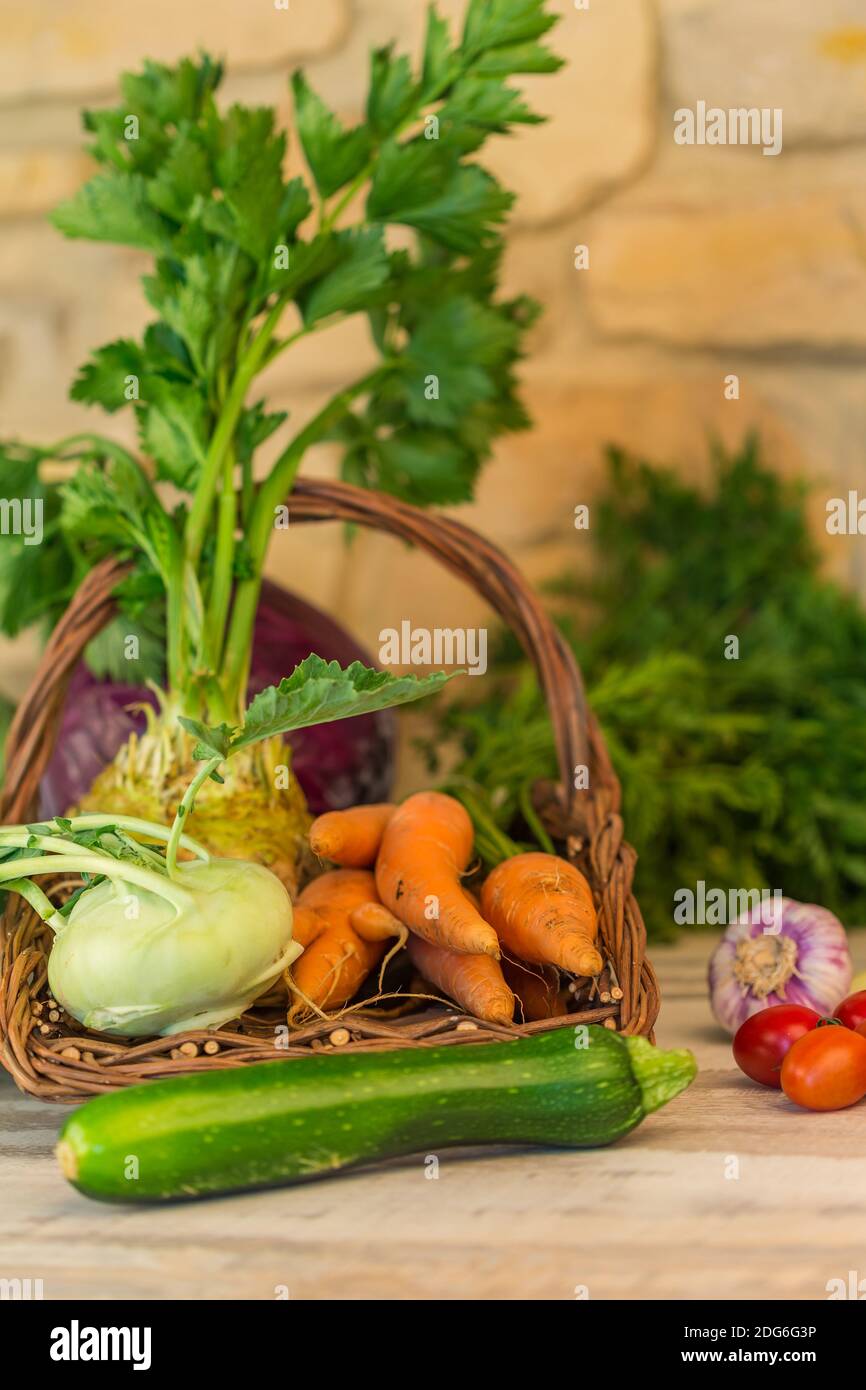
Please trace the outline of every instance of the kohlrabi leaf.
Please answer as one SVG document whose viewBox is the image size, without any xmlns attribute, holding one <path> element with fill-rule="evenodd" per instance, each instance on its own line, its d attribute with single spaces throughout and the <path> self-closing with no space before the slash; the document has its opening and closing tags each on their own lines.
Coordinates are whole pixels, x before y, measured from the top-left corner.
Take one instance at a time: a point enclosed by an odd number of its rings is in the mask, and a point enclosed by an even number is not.
<svg viewBox="0 0 866 1390">
<path fill-rule="evenodd" d="M 232 750 L 271 736 L 314 725 L 372 712 L 417 700 L 437 691 L 450 678 L 444 671 L 423 677 L 399 676 L 365 667 L 360 661 L 343 668 L 335 661 L 327 662 L 317 655 L 311 655 L 277 686 L 270 687 L 256 696 L 249 707 L 241 730 L 233 741 Z"/>
<path fill-rule="evenodd" d="M 193 753 L 196 759 L 226 758 L 240 749 L 265 739 L 315 725 L 374 712 L 420 699 L 439 690 L 452 676 L 443 672 L 422 676 L 398 676 L 366 667 L 358 661 L 343 669 L 337 661 L 328 662 L 314 653 L 300 663 L 289 677 L 259 693 L 249 705 L 242 727 L 233 731 L 224 724 L 211 729 L 194 720 L 181 717 L 180 723 L 198 741 Z"/>
<path fill-rule="evenodd" d="M 214 727 L 209 727 L 201 721 L 185 717 L 179 717 L 180 725 L 197 741 L 193 750 L 193 757 L 198 760 L 226 759 L 232 750 L 233 738 L 237 730 L 224 723 Z"/>
</svg>

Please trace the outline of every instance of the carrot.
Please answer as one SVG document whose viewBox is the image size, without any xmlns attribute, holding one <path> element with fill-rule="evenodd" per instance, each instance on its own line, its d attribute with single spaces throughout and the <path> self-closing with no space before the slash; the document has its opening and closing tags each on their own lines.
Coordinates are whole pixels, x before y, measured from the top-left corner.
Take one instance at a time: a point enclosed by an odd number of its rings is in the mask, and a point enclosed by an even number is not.
<svg viewBox="0 0 866 1390">
<path fill-rule="evenodd" d="M 363 903 L 350 913 L 350 922 L 357 935 L 364 941 L 370 943 L 393 941 L 391 948 L 382 960 L 379 973 L 379 986 L 380 992 L 385 969 L 395 954 L 406 945 L 409 933 L 405 925 L 382 904 L 378 901 Z"/>
<path fill-rule="evenodd" d="M 502 966 L 504 978 L 514 994 L 525 1022 L 561 1016 L 567 1013 L 567 991 L 561 988 L 561 976 L 554 966 L 532 965 L 517 960 L 503 959 Z"/>
<path fill-rule="evenodd" d="M 376 864 L 376 883 L 381 901 L 416 934 L 434 945 L 463 953 L 499 956 L 499 942 L 493 928 L 482 918 L 461 887 L 460 878 L 472 855 L 474 836 L 472 821 L 460 801 L 438 792 L 422 792 L 409 797 L 395 812 L 386 827 Z"/>
<path fill-rule="evenodd" d="M 326 924 L 322 917 L 311 908 L 295 903 L 293 909 L 292 933 L 293 939 L 306 949 L 322 931 Z M 284 971 L 282 976 L 269 988 L 267 992 L 256 1000 L 256 1007 L 275 1008 L 285 1008 L 288 988 L 288 971 Z"/>
<path fill-rule="evenodd" d="M 350 921 L 353 928 L 362 939 L 371 942 L 399 938 L 404 944 L 408 934 L 406 926 L 382 904 L 377 901 L 363 903 L 351 912 Z"/>
<path fill-rule="evenodd" d="M 322 873 L 308 883 L 298 897 L 297 906 L 316 911 L 338 908 L 348 914 L 363 903 L 377 901 L 374 875 L 370 870 L 341 867 Z"/>
<path fill-rule="evenodd" d="M 590 888 L 584 876 L 569 862 L 557 856 L 539 852 L 531 852 L 506 859 L 493 870 L 483 885 L 481 899 L 483 915 L 495 929 L 504 948 L 510 953 L 531 964 L 552 964 L 577 975 L 597 975 L 604 964 L 596 946 L 597 918 Z"/>
<path fill-rule="evenodd" d="M 293 1002 L 289 1012 L 290 1021 L 295 1022 L 311 1012 L 340 1009 L 356 994 L 385 952 L 385 941 L 365 941 L 354 930 L 350 921 L 351 912 L 364 902 L 375 901 L 375 877 L 368 871 L 338 868 L 315 879 L 301 892 L 295 912 L 295 920 L 301 919 L 298 940 L 306 935 L 308 941 L 302 954 L 286 972 L 286 982 Z"/>
<path fill-rule="evenodd" d="M 368 868 L 375 862 L 384 830 L 395 809 L 391 802 L 357 806 L 346 810 L 325 813 L 314 821 L 309 832 L 309 844 L 318 857 L 350 868 Z"/>
<path fill-rule="evenodd" d="M 324 928 L 325 924 L 320 914 L 311 907 L 296 903 L 293 911 L 292 936 L 302 947 L 307 948 Z"/>
<path fill-rule="evenodd" d="M 514 997 L 504 978 L 499 963 L 489 955 L 472 955 L 448 950 L 412 935 L 408 943 L 408 951 L 414 965 L 426 980 L 460 1004 L 466 1011 L 481 1019 L 493 1022 L 511 1023 L 514 1012 Z"/>
</svg>

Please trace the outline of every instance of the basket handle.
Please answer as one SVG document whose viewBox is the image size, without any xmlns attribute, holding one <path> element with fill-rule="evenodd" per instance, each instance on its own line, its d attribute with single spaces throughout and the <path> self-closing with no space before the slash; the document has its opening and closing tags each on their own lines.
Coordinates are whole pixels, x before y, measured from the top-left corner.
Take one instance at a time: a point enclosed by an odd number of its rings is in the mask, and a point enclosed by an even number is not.
<svg viewBox="0 0 866 1390">
<path fill-rule="evenodd" d="M 574 791 L 574 768 L 581 764 L 589 765 L 595 793 L 604 788 L 607 808 L 618 810 L 620 788 L 587 705 L 582 680 L 572 653 L 517 569 L 498 548 L 467 526 L 448 517 L 428 513 L 388 495 L 339 482 L 301 478 L 288 500 L 292 520 L 299 522 L 340 520 L 383 530 L 423 549 L 478 591 L 513 631 L 536 668 L 547 702 L 555 738 L 564 809 L 574 812 L 587 793 Z M 7 769 L 0 810 L 3 820 L 23 820 L 33 813 L 40 781 L 51 755 L 59 723 L 58 715 L 73 671 L 89 642 L 108 622 L 114 610 L 113 591 L 130 567 L 111 557 L 93 568 L 77 591 L 49 639 L 33 679 L 20 704 L 7 739 Z"/>
<path fill-rule="evenodd" d="M 33 815 L 38 804 L 39 784 L 50 759 L 59 729 L 60 713 L 71 676 L 89 642 L 104 628 L 114 613 L 114 590 L 131 566 L 110 557 L 98 564 L 86 577 L 51 633 L 35 673 L 18 707 L 8 732 L 6 746 L 6 769 L 0 804 L 0 820 L 6 823 L 25 821 Z"/>
<path fill-rule="evenodd" d="M 471 528 L 442 514 L 431 514 L 386 494 L 339 482 L 299 478 L 289 500 L 291 519 L 299 522 L 339 520 L 385 531 L 418 546 L 479 592 L 516 635 L 539 676 L 554 731 L 560 777 L 569 807 L 577 794 L 573 791 L 575 765 L 590 761 L 592 717 L 575 657 L 521 574 L 501 550 Z M 619 787 L 608 759 L 601 768 L 593 755 L 594 769 L 619 797 Z"/>
<path fill-rule="evenodd" d="M 631 888 L 636 854 L 623 838 L 619 786 L 600 730 L 587 705 L 582 680 L 572 653 L 518 571 L 499 549 L 468 527 L 448 517 L 428 513 L 392 497 L 339 482 L 300 479 L 288 500 L 291 516 L 298 522 L 342 520 L 382 530 L 417 545 L 475 588 L 514 631 L 539 675 L 554 731 L 561 786 L 543 788 L 543 815 L 566 841 L 569 857 L 579 860 L 595 881 L 602 932 L 622 986 L 622 1032 L 650 1034 L 660 1004 L 654 973 L 645 955 L 646 935 L 642 917 Z M 27 821 L 37 812 L 39 784 L 52 753 L 69 680 L 89 641 L 102 630 L 114 613 L 114 591 L 131 566 L 109 557 L 88 574 L 52 633 L 32 681 L 21 702 L 8 735 L 6 777 L 0 800 L 0 821 Z M 574 791 L 574 768 L 583 763 L 591 769 L 588 789 Z"/>
</svg>

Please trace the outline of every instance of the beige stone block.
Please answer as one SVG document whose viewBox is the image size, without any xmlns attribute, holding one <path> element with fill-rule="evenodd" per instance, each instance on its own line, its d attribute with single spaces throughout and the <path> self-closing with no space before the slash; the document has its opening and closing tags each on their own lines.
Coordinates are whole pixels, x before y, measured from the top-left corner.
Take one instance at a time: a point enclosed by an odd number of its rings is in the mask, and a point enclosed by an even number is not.
<svg viewBox="0 0 866 1390">
<path fill-rule="evenodd" d="M 857 440 L 866 435 L 866 398 L 858 365 L 800 366 L 762 361 L 734 353 L 726 362 L 702 356 L 673 364 L 623 349 L 603 351 L 575 365 L 570 378 L 546 378 L 539 367 L 525 381 L 525 397 L 536 424 L 530 433 L 504 437 L 481 481 L 476 502 L 459 515 L 499 543 L 536 586 L 574 566 L 580 571 L 593 560 L 587 532 L 574 530 L 574 506 L 584 503 L 592 503 L 604 482 L 606 448 L 613 444 L 704 486 L 711 476 L 711 442 L 717 439 L 727 451 L 735 451 L 751 431 L 759 435 L 765 462 L 786 477 L 803 479 L 810 487 L 807 508 L 810 529 L 824 557 L 828 574 L 866 595 L 866 556 L 861 538 L 828 536 L 825 523 L 827 498 L 845 496 L 851 487 L 866 495 L 866 469 Z M 739 376 L 740 399 L 725 399 L 724 379 L 732 371 Z"/>
<path fill-rule="evenodd" d="M 659 0 L 666 84 L 665 113 L 669 118 L 678 107 L 693 107 L 698 98 L 725 109 L 735 107 L 782 108 L 784 145 L 862 138 L 866 132 L 866 13 L 861 0 L 822 0 L 818 5 L 791 0 L 725 0 Z"/>
<path fill-rule="evenodd" d="M 514 80 L 525 93 L 530 106 L 550 118 L 544 126 L 520 128 L 513 136 L 490 141 L 484 162 L 518 197 L 514 215 L 516 225 L 542 225 L 603 196 L 637 175 L 650 159 L 656 128 L 656 38 L 652 6 L 641 0 L 613 0 L 578 11 L 570 0 L 555 0 L 551 8 L 560 13 L 562 20 L 549 36 L 550 46 L 566 60 L 566 66 L 554 75 L 523 76 Z"/>
<path fill-rule="evenodd" d="M 0 51 L 0 88 L 7 102 L 20 95 L 28 97 L 89 94 L 115 90 L 119 71 L 139 66 L 144 56 L 168 63 L 202 48 L 218 56 L 226 55 L 234 67 L 269 67 L 303 61 L 340 42 L 349 20 L 346 0 L 291 0 L 288 9 L 277 8 L 272 0 L 252 4 L 231 0 L 147 0 L 79 0 L 61 7 L 49 0 L 1 0 L 0 31 L 4 39 Z"/>
<path fill-rule="evenodd" d="M 593 220 L 586 240 L 591 243 L 591 269 L 584 279 L 590 316 L 603 334 L 645 339 L 676 346 L 804 347 L 815 352 L 861 349 L 866 343 L 866 198 L 862 185 L 840 189 L 803 178 L 798 187 L 789 177 L 781 187 L 773 182 L 742 188 L 736 180 L 723 184 L 714 200 L 696 198 L 685 173 L 678 180 L 663 180 L 642 189 L 638 197 L 607 205 Z"/>
<path fill-rule="evenodd" d="M 118 336 L 138 334 L 153 314 L 145 303 L 137 280 L 146 258 L 128 249 L 79 241 L 67 241 L 46 222 L 21 220 L 0 229 L 0 302 L 2 306 L 2 346 L 0 350 L 0 406 L 6 428 L 44 438 L 67 429 L 101 428 L 107 417 L 95 425 L 99 413 L 67 401 L 67 394 L 76 372 L 93 349 Z M 114 417 L 113 426 L 126 428 L 121 417 Z"/>
<path fill-rule="evenodd" d="M 0 214 L 4 217 L 42 214 L 65 198 L 71 196 L 88 177 L 92 171 L 92 163 L 86 155 L 76 150 L 43 148 L 0 149 Z"/>
<path fill-rule="evenodd" d="M 380 360 L 380 354 L 372 341 L 366 315 L 355 314 L 301 340 L 276 359 L 258 381 L 261 393 L 275 400 L 287 397 L 297 404 L 299 395 L 340 389 L 360 378 L 375 367 Z"/>
</svg>

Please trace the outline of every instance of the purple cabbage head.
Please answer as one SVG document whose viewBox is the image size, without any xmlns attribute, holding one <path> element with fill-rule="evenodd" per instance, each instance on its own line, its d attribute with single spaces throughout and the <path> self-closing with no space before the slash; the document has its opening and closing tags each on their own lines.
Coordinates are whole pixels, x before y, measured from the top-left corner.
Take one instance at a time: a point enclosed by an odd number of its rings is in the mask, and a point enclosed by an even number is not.
<svg viewBox="0 0 866 1390">
<path fill-rule="evenodd" d="M 42 782 L 40 814 L 45 817 L 61 814 L 87 792 L 98 773 L 110 762 L 132 731 L 144 729 L 144 716 L 129 706 L 157 703 L 148 689 L 97 680 L 81 662 L 71 677 L 56 745 Z M 313 814 L 361 803 L 387 800 L 392 786 L 397 724 L 392 710 L 301 730 L 291 736 L 294 768 Z M 337 623 L 303 600 L 266 581 L 256 622 L 249 696 L 289 675 L 297 663 L 313 652 L 346 665 L 357 659 L 372 665 L 372 659 Z"/>
</svg>

